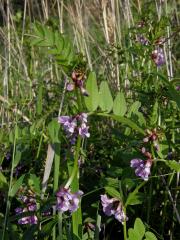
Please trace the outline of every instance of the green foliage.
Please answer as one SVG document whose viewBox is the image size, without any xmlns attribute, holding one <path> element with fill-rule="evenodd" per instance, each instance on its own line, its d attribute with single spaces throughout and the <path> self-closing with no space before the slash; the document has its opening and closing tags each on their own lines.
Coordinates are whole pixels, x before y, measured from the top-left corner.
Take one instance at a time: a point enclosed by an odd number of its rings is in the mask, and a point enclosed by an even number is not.
<svg viewBox="0 0 180 240">
<path fill-rule="evenodd" d="M 86 88 L 89 95 L 89 96 L 85 98 L 85 102 L 86 106 L 89 111 L 96 111 L 97 108 L 99 104 L 99 96 L 97 82 L 96 77 L 96 73 L 94 72 L 90 72 L 88 76 L 88 78 L 86 84 Z"/>
<path fill-rule="evenodd" d="M 3 17 L 0 21 L 1 28 L 0 65 L 1 72 L 0 77 L 0 181 L 0 234 L 3 239 L 51 239 L 72 240 L 125 239 L 125 233 L 128 227 L 128 240 L 151 240 L 168 238 L 170 233 L 173 239 L 180 239 L 178 213 L 179 208 L 178 175 L 180 171 L 179 156 L 180 147 L 179 140 L 180 97 L 179 90 L 179 26 L 178 5 L 177 1 L 161 1 L 160 6 L 153 1 L 117 1 L 110 1 L 102 6 L 98 1 L 75 1 L 42 1 L 35 3 L 12 0 L 9 5 L 0 2 L 0 9 Z M 79 129 L 69 135 L 58 122 L 57 115 L 74 116 L 87 111 L 90 138 L 81 138 L 79 143 L 71 144 L 71 136 L 78 134 Z M 76 213 L 65 212 L 60 214 L 55 210 L 57 189 L 65 186 L 69 181 L 73 181 L 68 185 L 74 193 L 80 189 L 85 193 Z M 123 225 L 112 216 L 105 216 L 99 197 L 105 192 L 111 198 L 119 198 L 128 218 L 127 222 Z M 24 196 L 35 196 L 37 203 L 37 209 L 34 214 L 38 217 L 38 225 L 20 225 L 17 221 L 22 217 L 28 216 L 30 212 L 25 212 L 21 215 L 15 215 L 15 208 L 27 207 L 25 203 L 21 204 L 19 197 Z M 147 161 L 147 151 L 151 154 L 153 163 L 148 181 L 142 181 L 130 164 L 131 159 L 138 158 Z M 163 48 L 166 63 L 158 67 L 152 54 L 153 50 Z M 142 140 L 147 136 L 147 129 L 151 131 L 157 129 L 157 138 L 154 142 L 151 136 L 147 143 Z M 76 87 L 75 91 L 66 93 L 65 82 L 72 82 Z M 79 75 L 76 83 L 72 76 L 72 71 L 83 72 L 83 76 Z M 87 89 L 89 97 L 80 96 L 80 87 Z M 177 210 L 172 216 L 172 203 L 169 199 L 170 192 Z M 42 194 L 42 180 L 46 177 L 46 191 Z M 129 228 L 135 219 L 134 228 Z M 153 146 L 159 144 L 159 151 Z M 46 216 L 46 211 L 50 211 L 50 216 Z M 144 146 L 146 154 L 141 151 Z M 72 178 L 73 164 L 75 170 Z M 110 207 L 116 208 L 116 204 Z M 128 10 L 123 13 L 122 9 Z M 168 192 L 164 182 L 168 187 Z"/>
<path fill-rule="evenodd" d="M 142 193 L 129 193 L 126 203 L 126 206 L 130 205 L 134 205 L 141 204 L 142 203 L 144 198 L 144 194 Z"/>
<path fill-rule="evenodd" d="M 135 232 L 137 230 L 139 234 L 140 237 L 142 238 L 144 236 L 145 232 L 145 227 L 143 223 L 140 218 L 136 218 L 134 225 Z"/>
<path fill-rule="evenodd" d="M 22 152 L 18 150 L 17 150 L 14 158 L 13 167 L 14 168 L 18 165 L 21 159 Z"/>
<path fill-rule="evenodd" d="M 100 85 L 99 94 L 99 105 L 102 111 L 105 112 L 110 112 L 112 110 L 113 104 L 113 100 L 108 84 L 106 81 L 102 81 Z"/>
<path fill-rule="evenodd" d="M 134 225 L 134 228 L 129 228 L 128 231 L 128 240 L 152 240 L 150 239 L 155 240 L 157 240 L 156 236 L 151 232 L 147 231 L 146 233 L 145 231 L 145 227 L 141 219 L 140 218 L 136 218 Z M 144 237 L 145 234 L 145 239 Z"/>
<path fill-rule="evenodd" d="M 115 115 L 122 116 L 122 118 L 125 114 L 127 110 L 126 102 L 125 97 L 123 92 L 118 92 L 118 93 L 115 98 L 114 100 L 113 107 L 113 112 Z"/>
<path fill-rule="evenodd" d="M 77 60 L 75 53 L 70 41 L 69 42 L 68 38 L 63 35 L 59 33 L 59 31 L 53 29 L 47 26 L 43 26 L 42 24 L 36 23 L 34 26 L 34 32 L 33 34 L 34 36 L 31 42 L 31 46 L 43 47 L 47 48 L 47 53 L 51 54 L 55 59 L 59 65 L 66 67 L 71 68 L 76 64 L 78 63 L 74 61 Z"/>
<path fill-rule="evenodd" d="M 150 122 L 151 126 L 155 126 L 157 124 L 158 116 L 158 102 L 156 101 L 153 107 L 152 114 L 150 118 Z"/>
<path fill-rule="evenodd" d="M 19 189 L 22 185 L 25 177 L 25 175 L 22 175 L 13 185 L 10 191 L 10 192 L 9 196 L 12 197 L 14 197 Z"/>
<path fill-rule="evenodd" d="M 4 173 L 0 172 L 0 189 L 3 190 L 1 189 L 6 189 L 7 187 L 7 182 L 6 177 L 2 174 Z"/>
<path fill-rule="evenodd" d="M 166 160 L 165 162 L 167 166 L 171 168 L 171 169 L 177 171 L 175 172 L 180 172 L 180 163 L 179 163 L 174 160 L 168 160 L 170 161 Z"/>
<path fill-rule="evenodd" d="M 121 200 L 122 198 L 121 194 L 114 188 L 112 187 L 107 186 L 109 187 L 105 187 L 106 192 L 112 197 L 116 198 Z"/>
<path fill-rule="evenodd" d="M 145 238 L 146 236 L 145 240 L 157 240 L 156 236 L 151 232 L 147 231 L 145 234 Z"/>
<path fill-rule="evenodd" d="M 60 129 L 60 125 L 57 121 L 57 119 L 53 119 L 48 125 L 48 129 L 47 127 L 49 135 L 52 142 L 53 143 L 55 143 L 59 142 L 59 135 Z"/>
</svg>

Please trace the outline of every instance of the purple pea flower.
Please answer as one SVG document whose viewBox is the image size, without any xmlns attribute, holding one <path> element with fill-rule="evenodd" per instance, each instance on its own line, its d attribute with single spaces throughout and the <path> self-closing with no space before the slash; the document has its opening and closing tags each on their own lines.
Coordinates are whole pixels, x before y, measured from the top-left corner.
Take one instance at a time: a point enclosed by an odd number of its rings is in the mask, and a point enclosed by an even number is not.
<svg viewBox="0 0 180 240">
<path fill-rule="evenodd" d="M 105 195 L 101 195 L 101 203 L 103 207 L 103 212 L 108 216 L 114 215 L 115 213 L 115 211 L 113 207 L 114 200 L 112 197 L 111 199 L 107 197 L 106 193 Z"/>
<path fill-rule="evenodd" d="M 131 160 L 131 164 L 130 166 L 135 169 L 135 172 L 136 176 L 142 177 L 141 178 L 145 181 L 147 181 L 150 174 L 151 167 L 152 163 L 152 159 L 147 159 L 149 160 L 144 161 L 140 159 L 133 159 Z"/>
<path fill-rule="evenodd" d="M 79 135 L 83 137 L 90 137 L 90 133 L 88 131 L 89 127 L 85 125 L 87 124 L 83 123 L 79 129 Z"/>
<path fill-rule="evenodd" d="M 20 199 L 26 206 L 27 207 L 21 208 L 19 207 L 15 209 L 16 214 L 18 215 L 22 213 L 29 212 L 33 212 L 37 210 L 37 207 L 35 198 L 30 196 L 30 197 L 25 196 L 21 196 Z M 29 224 L 33 225 L 31 224 L 36 224 L 38 223 L 38 219 L 36 215 L 30 215 L 32 216 L 27 216 L 23 217 L 18 220 L 18 224 Z"/>
<path fill-rule="evenodd" d="M 176 90 L 179 91 L 180 91 L 180 85 L 178 85 L 177 87 L 176 85 Z"/>
<path fill-rule="evenodd" d="M 24 225 L 25 224 L 30 224 L 31 225 L 39 223 L 38 222 L 37 216 L 33 215 L 31 216 L 24 217 L 18 220 L 18 224 Z"/>
<path fill-rule="evenodd" d="M 142 35 L 138 35 L 137 37 L 137 41 L 143 45 L 147 46 L 149 43 L 148 39 L 147 39 Z"/>
<path fill-rule="evenodd" d="M 114 215 L 114 216 L 117 220 L 123 224 L 124 222 L 128 220 L 128 219 L 125 214 L 123 210 L 123 208 L 122 204 L 120 200 L 116 198 L 108 198 L 106 194 L 102 195 L 101 196 L 101 203 L 103 207 L 103 212 L 108 216 Z"/>
<path fill-rule="evenodd" d="M 120 202 L 119 204 L 114 215 L 117 220 L 122 223 L 123 223 L 128 220 L 128 219 L 125 214 L 123 210 L 122 204 Z"/>
<path fill-rule="evenodd" d="M 68 92 L 69 91 L 73 91 L 75 87 L 75 85 L 71 83 L 68 83 L 66 88 Z"/>
<path fill-rule="evenodd" d="M 57 210 L 61 211 L 62 212 L 70 211 L 71 213 L 76 211 L 78 208 L 79 203 L 80 199 L 80 196 L 84 193 L 81 191 L 79 191 L 75 193 L 71 193 L 70 190 L 71 189 L 62 188 L 56 193 L 57 199 L 57 204 L 56 206 Z"/>
<path fill-rule="evenodd" d="M 28 211 L 36 211 L 37 209 L 37 205 L 32 203 L 30 203 L 30 205 L 29 203 L 27 207 Z"/>
<path fill-rule="evenodd" d="M 23 212 L 23 208 L 18 207 L 18 208 L 15 209 L 16 214 L 21 214 Z"/>
<path fill-rule="evenodd" d="M 76 119 L 71 118 L 73 117 L 67 116 L 61 116 L 58 118 L 58 122 L 62 124 L 64 127 L 65 131 L 69 132 L 70 134 L 74 133 L 75 127 L 77 126 L 77 122 Z"/>
<path fill-rule="evenodd" d="M 152 59 L 156 65 L 158 67 L 163 66 L 161 65 L 165 64 L 165 60 L 164 53 L 162 48 L 159 48 L 155 49 L 152 53 L 151 58 L 152 56 Z"/>
<path fill-rule="evenodd" d="M 71 144 L 75 144 L 78 134 L 79 135 L 84 138 L 85 137 L 89 137 L 90 135 L 90 133 L 88 131 L 89 127 L 87 125 L 87 115 L 86 113 L 82 113 L 72 117 L 68 116 L 61 116 L 58 118 L 58 122 L 63 125 L 64 129 L 66 132 L 68 138 L 70 138 Z"/>
<path fill-rule="evenodd" d="M 87 113 L 82 113 L 78 115 L 77 114 L 77 119 L 82 123 L 87 123 L 87 117 L 88 117 Z"/>
</svg>

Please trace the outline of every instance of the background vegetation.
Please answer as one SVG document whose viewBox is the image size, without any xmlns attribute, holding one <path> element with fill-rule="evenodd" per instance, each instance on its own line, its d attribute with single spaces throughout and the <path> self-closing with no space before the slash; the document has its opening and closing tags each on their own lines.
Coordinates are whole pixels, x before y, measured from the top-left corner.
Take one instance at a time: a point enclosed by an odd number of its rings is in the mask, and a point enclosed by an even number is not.
<svg viewBox="0 0 180 240">
<path fill-rule="evenodd" d="M 98 0 L 1 0 L 0 5 L 0 161 L 1 168 L 0 177 L 0 235 L 5 239 L 115 239 L 171 239 L 176 240 L 180 239 L 179 163 L 180 135 L 179 123 L 180 55 L 180 2 L 176 0 Z M 79 187 L 84 193 L 81 204 L 82 218 L 82 236 L 74 225 L 76 221 L 69 215 L 60 216 L 52 206 L 56 201 L 55 194 L 61 185 L 67 182 L 73 165 L 74 154 L 78 151 L 81 164 L 79 168 Z M 80 112 L 89 112 L 88 121 L 90 138 L 82 140 L 79 151 L 74 145 L 73 152 L 63 131 L 56 118 L 61 115 L 74 115 Z M 134 170 L 130 166 L 130 161 L 135 158 L 144 158 L 141 150 L 144 145 L 143 139 L 147 130 L 157 129 L 158 141 L 160 149 L 157 154 L 150 143 L 146 145 L 155 160 L 149 179 L 146 183 L 134 174 Z M 113 218 L 104 215 L 99 195 L 106 193 L 112 197 L 122 197 L 127 205 L 127 237 L 123 231 L 123 225 Z M 22 204 L 18 197 L 23 194 L 37 195 L 39 225 L 19 225 L 15 209 Z M 66 91 L 67 81 L 71 81 L 71 75 L 74 70 L 80 71 L 86 77 L 85 86 L 90 97 L 80 96 L 80 104 L 75 93 Z M 157 66 L 152 54 L 155 49 L 163 49 L 164 64 Z M 142 229 L 142 236 L 135 235 Z M 144 231 L 154 233 L 148 236 Z M 75 192 L 78 188 L 71 186 Z M 48 216 L 42 214 L 50 212 Z"/>
</svg>

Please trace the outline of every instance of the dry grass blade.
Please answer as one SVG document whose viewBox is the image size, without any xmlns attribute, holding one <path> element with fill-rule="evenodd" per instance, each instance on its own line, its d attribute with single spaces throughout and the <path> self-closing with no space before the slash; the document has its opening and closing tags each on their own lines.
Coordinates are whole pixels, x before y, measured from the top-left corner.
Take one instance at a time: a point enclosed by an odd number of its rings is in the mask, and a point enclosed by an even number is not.
<svg viewBox="0 0 180 240">
<path fill-rule="evenodd" d="M 53 148 L 51 144 L 48 144 L 47 156 L 46 158 L 45 167 L 43 179 L 42 184 L 42 191 L 41 198 L 43 199 L 45 191 L 46 191 L 48 179 L 49 179 L 50 174 L 53 162 L 54 156 L 55 153 Z"/>
</svg>

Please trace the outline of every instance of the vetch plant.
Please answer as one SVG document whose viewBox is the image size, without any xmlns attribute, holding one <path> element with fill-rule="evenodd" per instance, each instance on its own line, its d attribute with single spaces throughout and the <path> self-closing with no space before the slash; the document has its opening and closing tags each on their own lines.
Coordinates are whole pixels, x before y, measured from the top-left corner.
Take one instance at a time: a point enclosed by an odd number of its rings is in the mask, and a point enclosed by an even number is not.
<svg viewBox="0 0 180 240">
<path fill-rule="evenodd" d="M 103 207 L 103 212 L 108 216 L 109 216 L 113 215 L 115 218 L 116 219 L 123 224 L 124 224 L 124 222 L 128 220 L 127 216 L 125 215 L 125 211 L 124 213 L 122 202 L 119 199 L 115 198 L 108 198 L 106 194 L 102 195 L 101 196 L 101 203 Z"/>
<path fill-rule="evenodd" d="M 156 65 L 158 67 L 160 67 L 165 64 L 165 58 L 164 53 L 162 48 L 159 47 L 153 51 L 151 55 L 151 57 L 153 61 Z"/>
<path fill-rule="evenodd" d="M 31 196 L 21 196 L 20 199 L 25 206 L 26 207 L 19 207 L 15 209 L 16 214 L 18 215 L 24 213 L 29 213 L 33 212 L 33 214 L 32 215 L 23 217 L 18 220 L 18 224 L 23 224 L 21 225 L 28 224 L 33 225 L 31 224 L 36 224 L 38 223 L 38 219 L 35 212 L 36 212 L 37 208 L 37 204 L 35 198 Z"/>
<path fill-rule="evenodd" d="M 71 139 L 71 142 L 72 144 L 75 143 L 76 138 L 77 140 L 78 135 L 82 137 L 82 138 L 89 137 L 90 137 L 90 133 L 88 132 L 89 126 L 87 126 L 87 114 L 85 113 L 80 113 L 82 114 L 78 114 L 72 117 L 68 116 L 61 116 L 58 118 L 58 122 L 63 125 L 65 131 L 67 135 L 67 137 Z"/>
<path fill-rule="evenodd" d="M 54 5 L 44 0 L 34 5 L 29 1 L 24 1 L 16 8 L 16 1 L 12 0 L 7 4 L 0 3 L 0 10 L 3 19 L 0 18 L 2 45 L 0 52 L 1 79 L 0 94 L 1 107 L 0 112 L 0 196 L 0 233 L 2 240 L 15 239 L 90 240 L 108 239 L 140 240 L 161 239 L 179 239 L 179 228 L 180 218 L 178 209 L 179 193 L 179 174 L 180 170 L 179 157 L 179 73 L 178 37 L 179 33 L 178 8 L 176 1 L 166 1 L 154 2 L 136 1 L 54 1 Z M 11 156 L 7 156 L 8 151 Z"/>
<path fill-rule="evenodd" d="M 132 159 L 131 162 L 130 166 L 135 169 L 135 174 L 140 177 L 145 181 L 148 181 L 149 176 L 151 172 L 152 159 L 145 160 L 137 159 Z"/>
<path fill-rule="evenodd" d="M 80 198 L 83 194 L 82 190 L 75 193 L 71 193 L 70 190 L 71 189 L 61 188 L 56 194 L 57 199 L 57 203 L 56 207 L 58 211 L 63 212 L 70 211 L 71 213 L 76 211 L 78 208 L 79 203 L 80 199 Z"/>
</svg>

